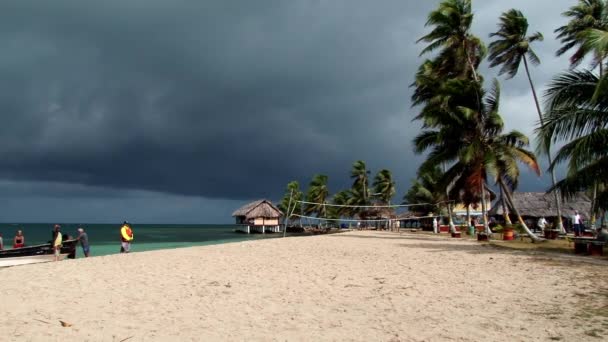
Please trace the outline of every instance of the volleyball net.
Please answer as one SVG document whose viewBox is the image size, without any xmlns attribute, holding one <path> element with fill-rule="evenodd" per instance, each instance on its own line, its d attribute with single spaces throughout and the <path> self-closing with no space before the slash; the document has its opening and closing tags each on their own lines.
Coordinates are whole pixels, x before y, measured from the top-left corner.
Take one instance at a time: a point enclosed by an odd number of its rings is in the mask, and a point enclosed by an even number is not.
<svg viewBox="0 0 608 342">
<path fill-rule="evenodd" d="M 439 209 L 443 205 L 447 205 L 455 201 L 444 201 L 436 203 L 396 204 L 372 204 L 364 205 L 321 203 L 299 200 L 293 200 L 287 211 L 287 218 L 292 221 L 297 220 L 303 226 L 332 226 L 365 228 L 367 227 L 391 229 L 400 227 L 399 221 L 414 221 L 424 219 L 431 219 L 441 215 L 431 214 L 422 216 L 416 215 L 412 208 L 433 206 Z M 306 210 L 304 208 L 315 208 Z M 346 215 L 344 211 L 350 212 Z M 298 206 L 300 210 L 296 212 Z"/>
</svg>

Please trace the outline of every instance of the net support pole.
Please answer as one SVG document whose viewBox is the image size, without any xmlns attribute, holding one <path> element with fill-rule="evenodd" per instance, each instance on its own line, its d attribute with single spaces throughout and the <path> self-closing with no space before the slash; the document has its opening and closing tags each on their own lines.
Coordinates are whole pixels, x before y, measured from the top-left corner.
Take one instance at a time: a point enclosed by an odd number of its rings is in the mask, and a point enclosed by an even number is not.
<svg viewBox="0 0 608 342">
<path fill-rule="evenodd" d="M 285 214 L 286 214 L 284 221 L 284 232 L 283 237 L 286 237 L 287 224 L 290 214 L 291 205 L 293 194 L 293 188 L 291 191 L 287 209 Z M 294 206 L 295 208 L 295 203 Z"/>
</svg>

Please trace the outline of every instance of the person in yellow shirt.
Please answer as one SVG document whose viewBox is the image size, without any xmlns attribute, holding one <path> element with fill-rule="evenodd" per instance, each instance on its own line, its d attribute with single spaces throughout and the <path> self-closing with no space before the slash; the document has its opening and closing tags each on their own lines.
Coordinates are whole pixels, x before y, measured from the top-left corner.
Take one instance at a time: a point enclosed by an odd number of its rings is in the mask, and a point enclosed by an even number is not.
<svg viewBox="0 0 608 342">
<path fill-rule="evenodd" d="M 121 242 L 121 248 L 120 252 L 123 253 L 129 253 L 132 240 L 134 239 L 134 235 L 130 224 L 126 221 L 125 220 L 120 230 Z"/>
<path fill-rule="evenodd" d="M 60 225 L 56 224 L 54 227 L 52 244 L 54 252 L 54 257 L 55 255 L 54 261 L 58 261 L 61 252 L 62 242 L 62 235 L 60 231 Z"/>
</svg>

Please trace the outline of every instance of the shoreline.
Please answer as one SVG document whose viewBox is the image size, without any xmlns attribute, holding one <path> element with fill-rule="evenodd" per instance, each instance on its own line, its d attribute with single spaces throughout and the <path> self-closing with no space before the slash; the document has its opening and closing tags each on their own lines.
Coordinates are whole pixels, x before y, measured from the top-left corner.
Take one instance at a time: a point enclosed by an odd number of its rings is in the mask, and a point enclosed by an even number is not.
<svg viewBox="0 0 608 342">
<path fill-rule="evenodd" d="M 605 265 L 596 265 L 507 252 L 462 240 L 374 231 L 357 231 L 337 234 L 305 236 L 298 239 L 265 239 L 114 255 L 0 269 L 0 296 L 3 301 L 0 311 L 9 340 L 75 340 L 118 341 L 131 337 L 129 341 L 189 340 L 318 340 L 453 341 L 493 340 L 497 341 L 561 339 L 566 340 L 589 339 L 591 335 L 608 336 L 608 314 L 608 286 L 595 281 L 608 275 Z M 592 319 L 585 318 L 589 312 L 596 312 Z M 69 323 L 66 328 L 59 321 Z"/>
</svg>

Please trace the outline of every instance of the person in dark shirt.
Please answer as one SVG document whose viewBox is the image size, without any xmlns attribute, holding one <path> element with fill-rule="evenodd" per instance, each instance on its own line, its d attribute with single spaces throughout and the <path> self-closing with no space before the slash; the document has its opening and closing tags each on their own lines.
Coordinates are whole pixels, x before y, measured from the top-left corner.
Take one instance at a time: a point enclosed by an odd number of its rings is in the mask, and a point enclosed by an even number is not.
<svg viewBox="0 0 608 342">
<path fill-rule="evenodd" d="M 78 230 L 79 236 L 75 239 L 79 240 L 82 247 L 83 253 L 85 257 L 89 257 L 90 251 L 90 247 L 87 233 L 86 233 L 82 227 L 79 227 Z"/>
<path fill-rule="evenodd" d="M 67 256 L 68 259 L 75 259 L 76 257 L 76 244 L 70 244 L 70 245 Z M 73 238 L 71 235 L 67 234 L 63 234 L 62 237 L 62 241 L 66 241 L 74 239 Z"/>
</svg>

